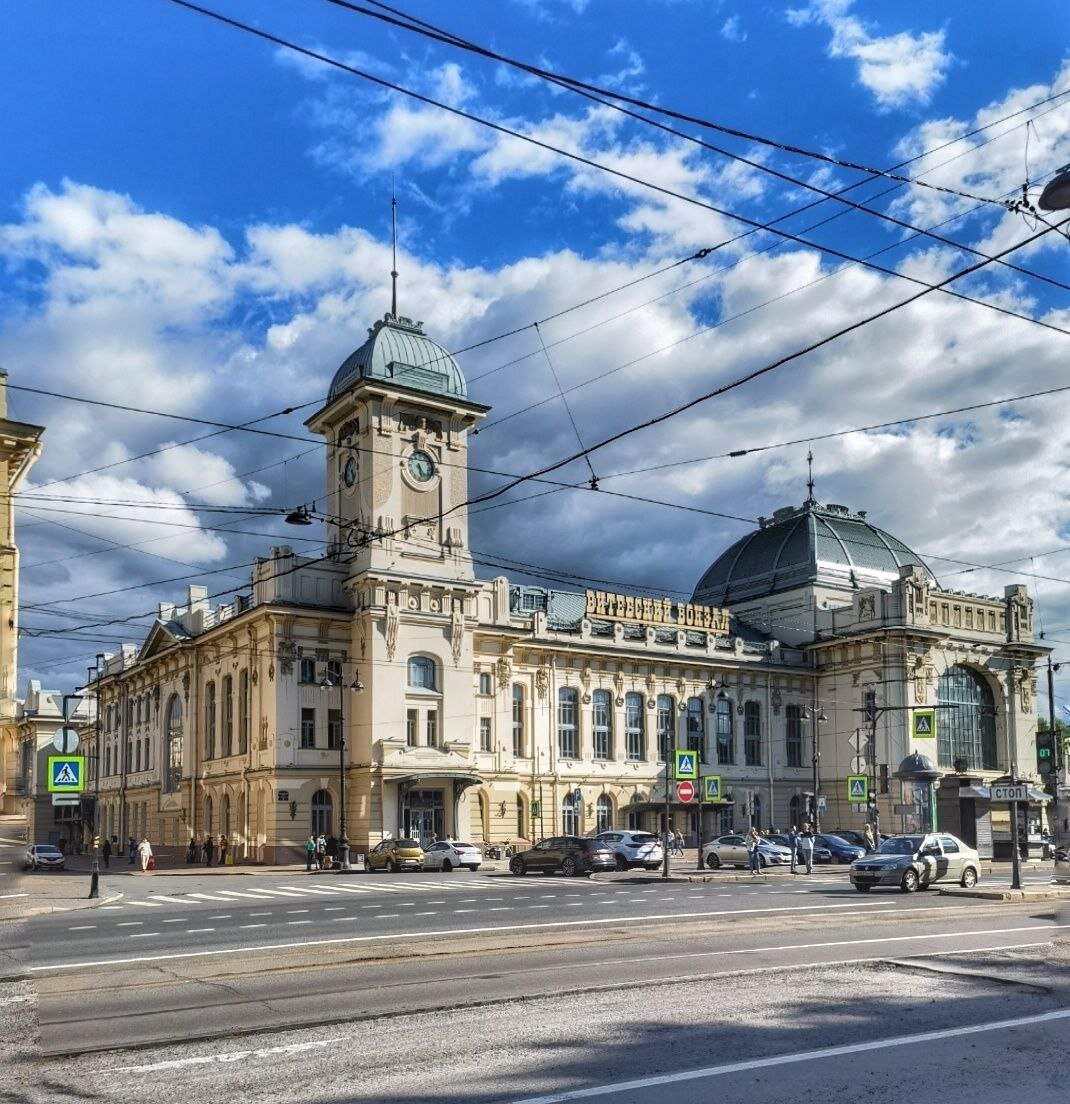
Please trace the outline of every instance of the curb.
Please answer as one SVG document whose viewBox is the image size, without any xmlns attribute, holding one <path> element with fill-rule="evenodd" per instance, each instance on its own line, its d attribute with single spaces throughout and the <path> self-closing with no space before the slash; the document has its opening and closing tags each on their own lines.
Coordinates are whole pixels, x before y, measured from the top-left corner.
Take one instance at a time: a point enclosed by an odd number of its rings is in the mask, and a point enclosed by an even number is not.
<svg viewBox="0 0 1070 1104">
<path fill-rule="evenodd" d="M 86 899 L 78 899 L 88 902 L 72 906 L 62 905 L 39 905 L 26 910 L 17 916 L 7 917 L 1 922 L 22 921 L 37 916 L 84 911 L 113 903 L 120 900 L 126 895 L 121 892 L 113 894 L 90 901 Z"/>
<path fill-rule="evenodd" d="M 939 890 L 939 896 L 967 898 L 1006 902 L 1013 901 L 1054 900 L 1070 900 L 1070 888 L 1053 887 L 1049 888 L 1025 889 L 999 888 L 994 887 L 967 889 L 960 887 L 947 887 Z"/>
</svg>

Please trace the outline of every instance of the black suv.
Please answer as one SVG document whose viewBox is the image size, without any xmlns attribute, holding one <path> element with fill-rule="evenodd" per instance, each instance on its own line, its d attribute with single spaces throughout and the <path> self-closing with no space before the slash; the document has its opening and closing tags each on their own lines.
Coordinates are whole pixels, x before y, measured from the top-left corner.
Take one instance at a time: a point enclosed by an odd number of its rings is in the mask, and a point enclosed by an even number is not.
<svg viewBox="0 0 1070 1104">
<path fill-rule="evenodd" d="M 573 836 L 551 837 L 539 842 L 531 849 L 515 856 L 511 859 L 509 868 L 511 873 L 518 876 L 531 872 L 552 872 L 558 870 L 568 877 L 600 871 L 613 871 L 616 867 L 616 859 L 613 850 L 600 840 Z"/>
</svg>

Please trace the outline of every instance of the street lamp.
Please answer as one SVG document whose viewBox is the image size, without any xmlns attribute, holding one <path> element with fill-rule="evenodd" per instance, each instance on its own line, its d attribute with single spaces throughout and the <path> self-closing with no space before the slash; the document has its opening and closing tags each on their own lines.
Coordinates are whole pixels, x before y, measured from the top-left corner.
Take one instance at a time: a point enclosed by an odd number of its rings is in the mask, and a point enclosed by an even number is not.
<svg viewBox="0 0 1070 1104">
<path fill-rule="evenodd" d="M 1043 210 L 1054 211 L 1070 209 L 1070 163 L 1059 169 L 1045 187 L 1039 197 L 1038 204 Z"/>
<path fill-rule="evenodd" d="M 812 761 L 813 783 L 813 806 L 811 813 L 814 833 L 820 832 L 819 794 L 820 784 L 819 762 L 820 758 L 820 732 L 819 725 L 828 721 L 826 714 L 816 701 L 811 708 L 803 710 L 803 718 L 812 722 Z"/>
<path fill-rule="evenodd" d="M 341 871 L 347 872 L 352 870 L 349 857 L 349 842 L 347 832 L 346 808 L 345 753 L 345 725 L 344 714 L 345 686 L 339 663 L 338 683 L 333 683 L 328 670 L 319 685 L 322 691 L 329 692 L 336 684 L 340 690 L 339 703 L 339 733 L 338 748 L 339 752 L 340 826 L 339 846 Z M 358 675 L 349 686 L 349 690 L 354 693 L 361 693 L 365 688 Z"/>
<path fill-rule="evenodd" d="M 307 505 L 301 505 L 286 516 L 285 521 L 288 524 L 300 526 L 311 526 L 314 520 L 311 515 L 311 511 Z M 313 508 L 315 507 L 315 503 L 313 503 Z"/>
</svg>

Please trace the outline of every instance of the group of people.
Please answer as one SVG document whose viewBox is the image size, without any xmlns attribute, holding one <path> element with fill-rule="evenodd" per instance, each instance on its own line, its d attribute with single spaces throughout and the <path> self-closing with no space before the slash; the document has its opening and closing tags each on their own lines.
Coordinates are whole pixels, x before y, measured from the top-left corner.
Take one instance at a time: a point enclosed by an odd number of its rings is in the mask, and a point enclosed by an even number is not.
<svg viewBox="0 0 1070 1104">
<path fill-rule="evenodd" d="M 674 830 L 671 828 L 664 834 L 664 845 L 669 856 L 678 856 L 682 857 L 684 854 L 684 838 L 679 829 Z"/>
<path fill-rule="evenodd" d="M 805 864 L 805 874 L 812 874 L 814 852 L 817 836 L 814 826 L 809 822 L 804 822 L 801 829 L 793 824 L 787 834 L 790 853 L 790 872 L 797 875 L 799 863 Z M 753 825 L 747 832 L 746 841 L 750 872 L 756 874 L 765 874 L 760 857 L 760 844 L 763 837 Z M 879 845 L 879 838 L 872 824 L 867 823 L 863 831 L 864 843 L 867 854 L 876 851 Z M 767 836 L 779 836 L 775 828 L 766 833 Z"/>
<path fill-rule="evenodd" d="M 318 869 L 332 869 L 337 861 L 338 851 L 338 842 L 333 835 L 328 836 L 321 834 L 310 833 L 305 845 L 306 857 L 306 872 L 311 871 L 314 867 Z"/>
<path fill-rule="evenodd" d="M 148 839 L 144 836 L 139 844 L 133 836 L 129 836 L 127 843 L 126 850 L 129 865 L 135 865 L 140 859 L 141 869 L 145 871 L 151 868 L 148 861 L 154 857 Z M 101 856 L 103 860 L 105 869 L 110 868 L 110 860 L 113 855 L 118 856 L 122 853 L 117 835 L 103 838 L 101 846 Z"/>
<path fill-rule="evenodd" d="M 218 837 L 218 843 L 211 834 L 204 836 L 203 842 L 198 843 L 196 839 L 191 837 L 187 848 L 186 859 L 187 864 L 194 864 L 203 861 L 206 866 L 211 868 L 214 859 L 220 865 L 226 865 L 229 848 L 229 844 L 226 836 L 222 834 Z"/>
</svg>

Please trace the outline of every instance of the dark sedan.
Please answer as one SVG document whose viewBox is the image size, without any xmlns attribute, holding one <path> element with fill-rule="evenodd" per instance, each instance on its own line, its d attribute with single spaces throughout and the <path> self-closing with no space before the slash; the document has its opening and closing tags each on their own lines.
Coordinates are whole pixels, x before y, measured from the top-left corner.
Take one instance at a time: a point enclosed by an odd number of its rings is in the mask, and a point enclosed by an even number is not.
<svg viewBox="0 0 1070 1104">
<path fill-rule="evenodd" d="M 823 833 L 817 836 L 817 840 L 827 848 L 831 853 L 834 861 L 843 864 L 849 864 L 860 858 L 865 856 L 866 852 L 865 848 L 850 843 L 836 835 Z"/>
<path fill-rule="evenodd" d="M 519 876 L 529 873 L 548 873 L 559 871 L 569 877 L 616 869 L 616 857 L 614 851 L 601 840 L 572 836 L 550 838 L 539 842 L 531 849 L 514 856 L 510 861 L 510 873 Z"/>
</svg>

